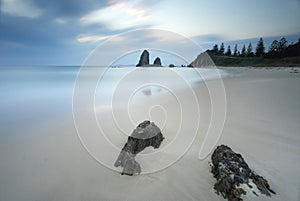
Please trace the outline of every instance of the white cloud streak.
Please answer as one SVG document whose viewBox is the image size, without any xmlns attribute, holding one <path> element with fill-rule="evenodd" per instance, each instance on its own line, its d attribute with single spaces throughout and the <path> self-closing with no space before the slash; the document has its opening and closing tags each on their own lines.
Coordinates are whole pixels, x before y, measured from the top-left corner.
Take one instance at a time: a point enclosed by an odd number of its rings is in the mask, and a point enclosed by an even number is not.
<svg viewBox="0 0 300 201">
<path fill-rule="evenodd" d="M 77 38 L 77 40 L 79 43 L 94 42 L 98 42 L 104 40 L 108 38 L 108 36 L 96 35 L 89 35 L 81 34 L 83 35 L 79 35 Z"/>
<path fill-rule="evenodd" d="M 108 6 L 104 8 L 94 11 L 81 18 L 80 21 L 81 23 L 90 24 L 103 24 L 111 30 L 120 30 L 139 26 L 148 25 L 147 21 L 150 17 L 150 15 L 145 8 L 139 7 L 138 4 L 139 1 L 119 1 L 117 2 L 113 1 L 109 1 Z"/>
<path fill-rule="evenodd" d="M 26 0 L 2 0 L 1 11 L 2 14 L 18 17 L 23 17 L 33 19 L 38 17 L 42 15 L 42 10 L 38 8 L 29 0 L 25 1 Z"/>
<path fill-rule="evenodd" d="M 67 19 L 61 18 L 55 18 L 54 21 L 55 22 L 58 24 L 62 24 L 60 25 L 65 24 L 69 21 Z"/>
</svg>

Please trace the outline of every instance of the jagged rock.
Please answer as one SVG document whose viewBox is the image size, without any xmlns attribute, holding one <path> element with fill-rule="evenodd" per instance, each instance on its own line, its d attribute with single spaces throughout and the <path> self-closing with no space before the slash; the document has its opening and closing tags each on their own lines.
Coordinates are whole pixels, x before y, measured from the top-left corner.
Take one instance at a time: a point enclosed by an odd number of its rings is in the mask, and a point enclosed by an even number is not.
<svg viewBox="0 0 300 201">
<path fill-rule="evenodd" d="M 155 148 L 159 148 L 160 145 L 164 138 L 162 134 L 160 129 L 152 122 L 148 121 L 144 121 L 138 125 L 136 129 L 133 130 L 132 134 L 128 138 L 127 142 L 122 149 L 114 165 L 115 167 L 119 167 L 119 166 L 123 167 L 123 170 L 121 174 L 123 175 L 123 174 L 132 176 L 133 174 L 137 174 L 141 173 L 141 168 L 139 164 L 135 159 L 136 154 L 137 154 L 146 148 L 146 147 L 151 146 Z"/>
<path fill-rule="evenodd" d="M 149 52 L 146 50 L 144 50 L 140 57 L 139 63 L 135 66 L 137 67 L 140 66 L 144 66 L 149 65 Z"/>
<path fill-rule="evenodd" d="M 161 60 L 158 56 L 154 61 L 153 65 L 154 64 L 156 66 L 161 66 L 162 64 L 161 65 Z"/>
<path fill-rule="evenodd" d="M 266 179 L 252 171 L 244 160 L 240 154 L 234 152 L 232 149 L 225 145 L 219 145 L 215 150 L 211 158 L 213 163 L 211 172 L 212 172 L 217 181 L 214 187 L 218 194 L 221 193 L 224 198 L 230 201 L 242 201 L 241 196 L 247 192 L 239 186 L 242 184 L 246 184 L 249 188 L 253 188 L 250 183 L 254 183 L 262 194 L 269 196 L 271 196 L 271 193 L 276 194 L 270 187 Z M 253 193 L 257 195 L 255 191 Z"/>
</svg>

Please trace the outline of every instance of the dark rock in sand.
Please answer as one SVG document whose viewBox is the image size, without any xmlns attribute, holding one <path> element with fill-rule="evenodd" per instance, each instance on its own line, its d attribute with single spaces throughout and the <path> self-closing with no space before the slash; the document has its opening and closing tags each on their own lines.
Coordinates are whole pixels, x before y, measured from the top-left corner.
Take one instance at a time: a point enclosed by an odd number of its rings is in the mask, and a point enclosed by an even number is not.
<svg viewBox="0 0 300 201">
<path fill-rule="evenodd" d="M 137 174 L 141 173 L 141 168 L 139 164 L 135 159 L 136 154 L 137 154 L 143 150 L 147 147 L 151 146 L 154 148 L 159 148 L 160 145 L 164 138 L 162 134 L 160 129 L 152 122 L 148 121 L 144 121 L 138 125 L 136 129 L 133 130 L 132 134 L 128 138 L 127 142 L 122 149 L 114 165 L 115 167 L 119 167 L 119 166 L 123 167 L 122 176 L 123 174 L 132 176 L 133 174 Z"/>
<path fill-rule="evenodd" d="M 266 179 L 252 171 L 244 160 L 240 154 L 234 152 L 232 149 L 225 145 L 220 145 L 214 150 L 212 157 L 212 172 L 217 181 L 214 187 L 218 194 L 221 193 L 224 198 L 230 201 L 242 201 L 241 196 L 246 194 L 245 190 L 239 187 L 241 183 L 242 184 L 247 184 L 251 189 L 250 181 L 252 181 L 257 187 L 261 193 L 271 197 L 271 193 L 276 194 L 270 187 Z M 256 194 L 255 192 L 252 193 Z"/>
<path fill-rule="evenodd" d="M 157 66 L 161 66 L 162 64 L 161 65 L 161 60 L 158 56 L 154 61 L 153 65 Z"/>
<path fill-rule="evenodd" d="M 139 63 L 135 66 L 137 67 L 140 66 L 144 66 L 149 65 L 149 52 L 146 50 L 145 49 L 140 57 Z"/>
</svg>

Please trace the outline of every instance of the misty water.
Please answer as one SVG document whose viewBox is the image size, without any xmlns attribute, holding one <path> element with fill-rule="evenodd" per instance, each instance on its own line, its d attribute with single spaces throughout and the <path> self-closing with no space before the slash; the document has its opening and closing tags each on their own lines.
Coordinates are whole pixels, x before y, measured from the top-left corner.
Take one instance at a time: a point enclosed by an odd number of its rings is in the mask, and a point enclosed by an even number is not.
<svg viewBox="0 0 300 201">
<path fill-rule="evenodd" d="M 34 127 L 37 122 L 46 119 L 57 118 L 72 114 L 72 99 L 74 87 L 77 75 L 80 73 L 80 67 L 0 67 L 0 88 L 1 98 L 0 103 L 2 135 L 11 134 L 19 134 L 12 131 L 24 127 Z M 128 94 L 125 89 L 134 88 L 136 97 L 144 98 L 160 94 L 167 94 L 165 92 L 186 87 L 194 83 L 203 81 L 203 76 L 206 79 L 212 79 L 218 76 L 214 70 L 205 69 L 197 70 L 182 68 L 175 69 L 149 68 L 91 68 L 85 71 L 84 79 L 88 82 L 96 79 L 98 83 L 94 87 L 98 90 L 95 93 L 96 99 L 103 102 L 96 102 L 95 105 L 100 107 L 108 103 L 117 92 Z M 119 97 L 120 101 L 125 101 Z"/>
</svg>

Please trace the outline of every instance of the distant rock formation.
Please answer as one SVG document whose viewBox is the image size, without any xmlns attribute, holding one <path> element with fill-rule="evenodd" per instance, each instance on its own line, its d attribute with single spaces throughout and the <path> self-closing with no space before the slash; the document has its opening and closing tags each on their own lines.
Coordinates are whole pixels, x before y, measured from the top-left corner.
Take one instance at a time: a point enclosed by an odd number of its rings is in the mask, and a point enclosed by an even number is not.
<svg viewBox="0 0 300 201">
<path fill-rule="evenodd" d="M 155 59 L 153 64 L 149 64 L 149 55 L 150 55 L 148 51 L 146 50 L 144 50 L 140 57 L 140 59 L 137 65 L 135 66 L 138 67 L 142 66 L 145 67 L 158 67 L 162 66 L 161 59 L 158 57 Z"/>
<path fill-rule="evenodd" d="M 114 165 L 115 167 L 119 167 L 119 166 L 123 167 L 122 176 L 123 174 L 131 176 L 134 174 L 138 174 L 141 173 L 141 169 L 140 165 L 135 159 L 136 154 L 137 154 L 143 150 L 147 147 L 151 146 L 155 148 L 155 149 L 159 148 L 160 145 L 164 138 L 162 134 L 160 129 L 152 122 L 148 121 L 144 121 L 138 125 L 136 129 L 133 130 L 132 134 L 128 138 L 127 142 L 122 149 Z"/>
<path fill-rule="evenodd" d="M 146 50 L 145 49 L 140 57 L 139 63 L 135 66 L 137 67 L 140 66 L 144 66 L 149 65 L 149 52 Z"/>
<path fill-rule="evenodd" d="M 154 64 L 156 66 L 161 66 L 162 65 L 161 62 L 160 58 L 158 56 L 154 61 L 153 65 Z"/>
<path fill-rule="evenodd" d="M 271 197 L 271 193 L 276 194 L 270 187 L 267 180 L 262 177 L 251 170 L 240 154 L 234 152 L 232 149 L 225 145 L 219 145 L 215 150 L 212 155 L 212 162 L 213 164 L 211 173 L 212 172 L 217 181 L 214 186 L 214 188 L 218 194 L 221 193 L 223 197 L 229 201 L 242 201 L 241 196 L 246 194 L 245 187 L 252 191 L 256 196 L 258 192 L 254 190 L 257 189 L 263 194 Z M 257 188 L 253 188 L 255 184 Z"/>
</svg>

